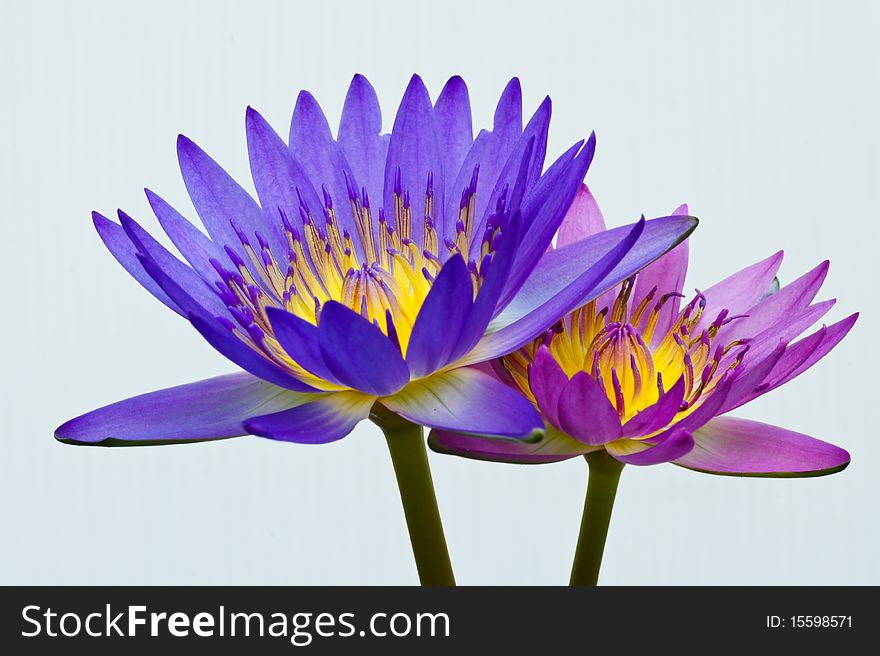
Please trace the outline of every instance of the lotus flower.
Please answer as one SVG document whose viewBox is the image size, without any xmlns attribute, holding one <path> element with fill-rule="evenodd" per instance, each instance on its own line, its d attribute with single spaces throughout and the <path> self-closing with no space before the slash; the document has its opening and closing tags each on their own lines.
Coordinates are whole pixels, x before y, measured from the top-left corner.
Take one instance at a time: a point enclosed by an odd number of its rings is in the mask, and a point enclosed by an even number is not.
<svg viewBox="0 0 880 656">
<path fill-rule="evenodd" d="M 596 585 L 619 478 L 624 464 L 651 465 L 668 462 L 706 473 L 746 476 L 818 476 L 841 471 L 851 460 L 845 449 L 794 431 L 725 414 L 797 377 L 826 355 L 852 329 L 857 313 L 797 340 L 834 305 L 834 300 L 814 302 L 828 270 L 827 261 L 780 289 L 776 275 L 782 261 L 781 251 L 682 301 L 688 255 L 686 241 L 638 273 L 570 314 L 528 345 L 493 362 L 494 372 L 538 408 L 547 426 L 547 436 L 539 443 L 490 440 L 435 429 L 428 439 L 433 450 L 476 459 L 516 463 L 547 463 L 585 455 L 590 471 L 582 522 L 571 575 L 571 585 Z M 588 189 L 584 185 L 561 228 L 555 253 L 562 258 L 581 242 L 605 234 L 603 217 Z M 686 205 L 673 214 L 688 214 Z"/>
<path fill-rule="evenodd" d="M 298 96 L 287 144 L 253 108 L 246 111 L 248 155 L 259 204 L 199 147 L 182 135 L 177 142 L 183 180 L 208 236 L 151 191 L 146 194 L 159 222 L 186 262 L 167 250 L 121 210 L 118 224 L 95 212 L 93 221 L 106 246 L 136 280 L 195 327 L 213 347 L 245 371 L 135 397 L 73 419 L 57 429 L 56 438 L 74 444 L 149 444 L 200 441 L 250 434 L 291 442 L 324 443 L 345 437 L 361 420 L 371 417 L 392 434 L 411 424 L 471 434 L 520 439 L 539 438 L 544 425 L 532 404 L 513 389 L 473 366 L 524 346 L 569 311 L 648 264 L 684 238 L 697 222 L 686 216 L 662 217 L 580 241 L 562 256 L 546 252 L 593 158 L 595 137 L 575 143 L 544 171 L 551 105 L 548 97 L 523 128 L 520 83 L 512 79 L 498 101 L 492 130 L 473 135 L 468 90 L 460 77 L 451 78 L 433 105 L 421 78 L 414 75 L 405 92 L 390 135 L 384 134 L 377 96 L 365 77 L 355 76 L 349 89 L 335 139 L 319 105 L 307 91 Z"/>
</svg>

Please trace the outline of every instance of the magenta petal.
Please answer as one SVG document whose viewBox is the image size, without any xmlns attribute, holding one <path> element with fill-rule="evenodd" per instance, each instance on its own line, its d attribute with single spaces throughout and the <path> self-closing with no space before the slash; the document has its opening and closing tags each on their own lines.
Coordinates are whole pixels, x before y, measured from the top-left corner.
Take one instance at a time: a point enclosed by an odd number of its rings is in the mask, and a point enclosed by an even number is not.
<svg viewBox="0 0 880 656">
<path fill-rule="evenodd" d="M 656 286 L 654 301 L 658 301 L 664 295 L 670 293 L 680 294 L 683 288 L 688 266 L 689 254 L 689 240 L 686 240 L 643 269 L 638 275 L 630 303 L 632 308 L 637 307 Z M 681 298 L 677 296 L 669 297 L 660 311 L 653 338 L 653 346 L 658 345 L 668 332 L 679 312 Z M 687 205 L 683 205 L 676 209 L 673 215 L 687 215 Z"/>
<path fill-rule="evenodd" d="M 768 391 L 786 383 L 807 370 L 831 351 L 848 333 L 855 323 L 859 315 L 856 313 L 828 327 L 823 327 L 808 337 L 799 341 L 788 348 L 765 381 Z"/>
<path fill-rule="evenodd" d="M 561 429 L 570 436 L 589 445 L 601 445 L 619 438 L 621 434 L 621 425 L 617 412 L 611 404 L 606 393 L 606 389 L 585 372 L 579 372 L 569 381 L 560 394 L 558 405 L 558 415 Z"/>
<path fill-rule="evenodd" d="M 488 439 L 449 432 L 433 430 L 429 436 L 428 443 L 431 449 L 437 452 L 477 460 L 517 464 L 540 464 L 558 462 L 581 455 L 597 447 L 589 447 L 558 432 L 547 433 L 543 439 L 537 442 L 527 442 L 519 440 Z"/>
<path fill-rule="evenodd" d="M 270 439 L 307 444 L 322 444 L 332 442 L 347 436 L 359 422 L 367 418 L 376 398 L 351 392 L 332 393 L 283 411 L 252 418 L 245 422 L 245 427 L 249 433 Z"/>
<path fill-rule="evenodd" d="M 817 294 L 827 274 L 829 262 L 825 261 L 813 269 L 778 291 L 765 297 L 758 303 L 746 311 L 747 316 L 732 322 L 718 332 L 717 339 L 722 343 L 738 338 L 756 336 L 806 309 Z"/>
<path fill-rule="evenodd" d="M 560 226 L 557 238 L 557 247 L 562 247 L 605 230 L 606 228 L 602 213 L 595 199 L 586 184 L 582 184 L 575 197 Z"/>
<path fill-rule="evenodd" d="M 689 454 L 676 460 L 674 464 L 708 473 L 747 476 L 817 476 L 838 472 L 851 462 L 848 452 L 836 446 L 799 433 L 771 425 L 738 418 L 722 417 L 715 419 L 695 433 L 695 447 Z"/>
<path fill-rule="evenodd" d="M 627 437 L 638 437 L 650 434 L 669 424 L 678 412 L 684 397 L 685 387 L 685 381 L 682 377 L 653 405 L 639 412 L 623 425 L 623 435 Z"/>
<path fill-rule="evenodd" d="M 694 448 L 694 439 L 688 430 L 677 428 L 670 433 L 660 442 L 640 452 L 625 454 L 616 453 L 609 448 L 611 455 L 618 460 L 627 464 L 642 466 L 649 466 L 672 461 L 680 458 L 689 452 Z"/>
<path fill-rule="evenodd" d="M 152 445 L 213 440 L 245 435 L 242 422 L 257 412 L 262 413 L 280 410 L 300 402 L 308 396 L 285 390 L 246 373 L 236 373 L 156 391 L 134 397 L 103 407 L 71 420 L 56 429 L 55 438 L 69 444 L 113 446 Z"/>
<path fill-rule="evenodd" d="M 784 353 L 787 345 L 779 342 L 772 352 L 762 359 L 751 362 L 747 360 L 738 367 L 731 379 L 730 387 L 723 404 L 714 414 L 720 415 L 727 412 L 758 396 L 763 390 L 763 384 Z"/>
<path fill-rule="evenodd" d="M 546 346 L 541 346 L 538 350 L 529 370 L 529 384 L 538 406 L 539 411 L 549 422 L 561 430 L 559 417 L 557 409 L 560 396 L 569 379 Z"/>
<path fill-rule="evenodd" d="M 783 252 L 779 251 L 773 255 L 736 273 L 707 289 L 704 293 L 707 303 L 706 308 L 697 327 L 698 331 L 713 321 L 719 312 L 724 309 L 728 309 L 731 316 L 744 313 L 755 305 L 765 294 L 777 273 L 783 258 Z"/>
</svg>

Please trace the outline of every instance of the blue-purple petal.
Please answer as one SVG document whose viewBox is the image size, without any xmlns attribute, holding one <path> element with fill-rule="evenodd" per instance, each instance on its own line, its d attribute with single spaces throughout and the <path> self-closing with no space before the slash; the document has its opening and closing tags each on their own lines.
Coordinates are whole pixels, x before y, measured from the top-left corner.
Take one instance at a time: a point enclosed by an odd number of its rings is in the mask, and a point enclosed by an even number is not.
<svg viewBox="0 0 880 656">
<path fill-rule="evenodd" d="M 244 435 L 243 421 L 254 415 L 277 411 L 302 401 L 303 395 L 278 387 L 245 373 L 235 373 L 148 393 L 111 404 L 66 422 L 56 430 L 55 437 L 61 441 L 72 444 L 110 446 L 151 445 L 215 440 Z"/>
<path fill-rule="evenodd" d="M 333 392 L 280 412 L 254 417 L 244 423 L 247 432 L 258 436 L 276 440 L 306 444 L 323 444 L 338 440 L 348 435 L 358 423 L 368 417 L 375 398 L 352 392 Z"/>
<path fill-rule="evenodd" d="M 471 275 L 461 255 L 455 255 L 446 262 L 438 275 L 417 316 L 407 348 L 406 361 L 412 377 L 420 377 L 432 373 L 450 362 L 456 356 L 456 349 L 462 340 L 462 335 L 470 316 L 473 305 L 473 284 Z"/>
<path fill-rule="evenodd" d="M 406 363 L 397 348 L 380 329 L 358 314 L 338 302 L 330 301 L 322 306 L 319 322 L 319 341 L 322 357 L 328 368 L 340 382 L 363 393 L 381 396 L 392 394 L 401 389 L 409 380 L 410 374 Z"/>
</svg>

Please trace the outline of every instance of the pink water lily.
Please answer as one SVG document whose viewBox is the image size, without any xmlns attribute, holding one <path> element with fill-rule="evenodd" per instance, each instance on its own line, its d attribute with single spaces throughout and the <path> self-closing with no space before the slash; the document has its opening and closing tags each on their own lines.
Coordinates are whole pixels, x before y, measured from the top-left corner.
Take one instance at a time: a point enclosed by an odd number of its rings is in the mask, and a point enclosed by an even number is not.
<svg viewBox="0 0 880 656">
<path fill-rule="evenodd" d="M 852 329 L 857 313 L 797 340 L 835 304 L 834 300 L 814 302 L 828 270 L 827 260 L 780 289 L 775 281 L 783 256 L 781 251 L 682 301 L 689 243 L 683 243 L 631 278 L 578 309 L 527 346 L 494 362 L 495 373 L 533 402 L 547 424 L 547 436 L 539 443 L 485 440 L 435 430 L 429 441 L 435 450 L 479 459 L 523 463 L 553 462 L 604 449 L 612 457 L 625 464 L 648 465 L 668 462 L 709 473 L 756 476 L 813 476 L 841 471 L 850 461 L 846 450 L 789 429 L 723 415 L 799 376 L 829 352 Z M 557 243 L 560 255 L 580 239 L 605 230 L 602 214 L 585 185 L 562 225 Z M 688 214 L 687 205 L 672 214 Z"/>
<path fill-rule="evenodd" d="M 781 427 L 729 416 L 725 414 L 797 377 L 826 355 L 849 332 L 857 318 L 856 314 L 797 339 L 833 307 L 835 300 L 814 302 L 829 269 L 827 260 L 781 288 L 776 275 L 783 259 L 781 251 L 682 301 L 689 246 L 687 240 L 645 268 L 569 314 L 525 347 L 491 362 L 495 375 L 529 399 L 545 420 L 545 439 L 536 443 L 484 439 L 434 429 L 428 442 L 435 451 L 483 460 L 528 464 L 556 462 L 583 454 L 591 470 L 571 576 L 571 585 L 596 585 L 616 493 L 623 465 L 650 465 L 668 462 L 697 471 L 725 475 L 794 477 L 826 475 L 843 470 L 850 462 L 850 454 L 839 446 Z M 586 185 L 582 187 L 559 229 L 556 254 L 562 258 L 581 241 L 606 235 L 603 217 Z M 688 215 L 688 206 L 680 206 L 673 215 Z"/>
</svg>

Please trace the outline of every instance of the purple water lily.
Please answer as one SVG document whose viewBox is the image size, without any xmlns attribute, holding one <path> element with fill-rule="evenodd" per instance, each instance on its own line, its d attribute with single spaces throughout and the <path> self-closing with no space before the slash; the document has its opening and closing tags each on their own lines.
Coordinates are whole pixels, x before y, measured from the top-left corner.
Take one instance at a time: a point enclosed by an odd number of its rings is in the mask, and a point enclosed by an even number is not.
<svg viewBox="0 0 880 656">
<path fill-rule="evenodd" d="M 650 465 L 668 462 L 707 473 L 747 476 L 817 476 L 841 471 L 851 460 L 845 449 L 784 428 L 723 415 L 797 377 L 826 355 L 852 329 L 857 313 L 797 340 L 834 305 L 834 300 L 814 302 L 828 270 L 827 261 L 780 289 L 776 275 L 782 261 L 782 251 L 748 267 L 686 300 L 683 292 L 689 247 L 686 241 L 638 273 L 567 316 L 533 342 L 493 362 L 495 374 L 531 401 L 547 423 L 547 435 L 538 443 L 486 440 L 435 429 L 428 442 L 437 451 L 478 459 L 518 463 L 549 463 L 585 454 L 591 465 L 590 486 L 604 477 L 614 489 L 622 464 Z M 561 257 L 583 240 L 606 234 L 603 217 L 587 187 L 583 186 L 559 232 L 556 253 Z M 673 214 L 688 214 L 688 206 L 681 206 Z"/>
<path fill-rule="evenodd" d="M 354 76 L 335 138 L 318 104 L 307 91 L 299 94 L 286 143 L 253 108 L 246 113 L 247 146 L 259 205 L 217 163 L 185 136 L 178 139 L 178 156 L 186 188 L 207 231 L 207 237 L 152 191 L 146 192 L 153 211 L 185 262 L 167 250 L 121 210 L 118 224 L 95 212 L 93 219 L 100 236 L 118 261 L 149 291 L 192 324 L 211 345 L 245 371 L 147 394 L 85 414 L 57 428 L 56 438 L 72 444 L 133 445 L 202 441 L 251 434 L 290 442 L 325 443 L 345 437 L 361 419 L 372 418 L 391 436 L 412 434 L 411 426 L 505 438 L 539 438 L 544 425 L 532 404 L 513 389 L 473 366 L 524 346 L 569 311 L 648 264 L 684 238 L 697 224 L 693 217 L 673 216 L 644 221 L 577 242 L 563 256 L 547 250 L 593 158 L 595 138 L 577 142 L 544 171 L 551 103 L 546 99 L 523 128 L 520 84 L 515 78 L 507 85 L 497 105 L 492 130 L 473 135 L 468 90 L 460 77 L 450 79 L 434 104 L 418 75 L 407 86 L 390 134 L 383 134 L 377 95 L 364 77 Z M 423 453 L 391 451 L 402 490 L 410 479 L 401 470 L 428 466 Z M 433 498 L 433 490 L 423 486 L 419 494 Z"/>
</svg>

